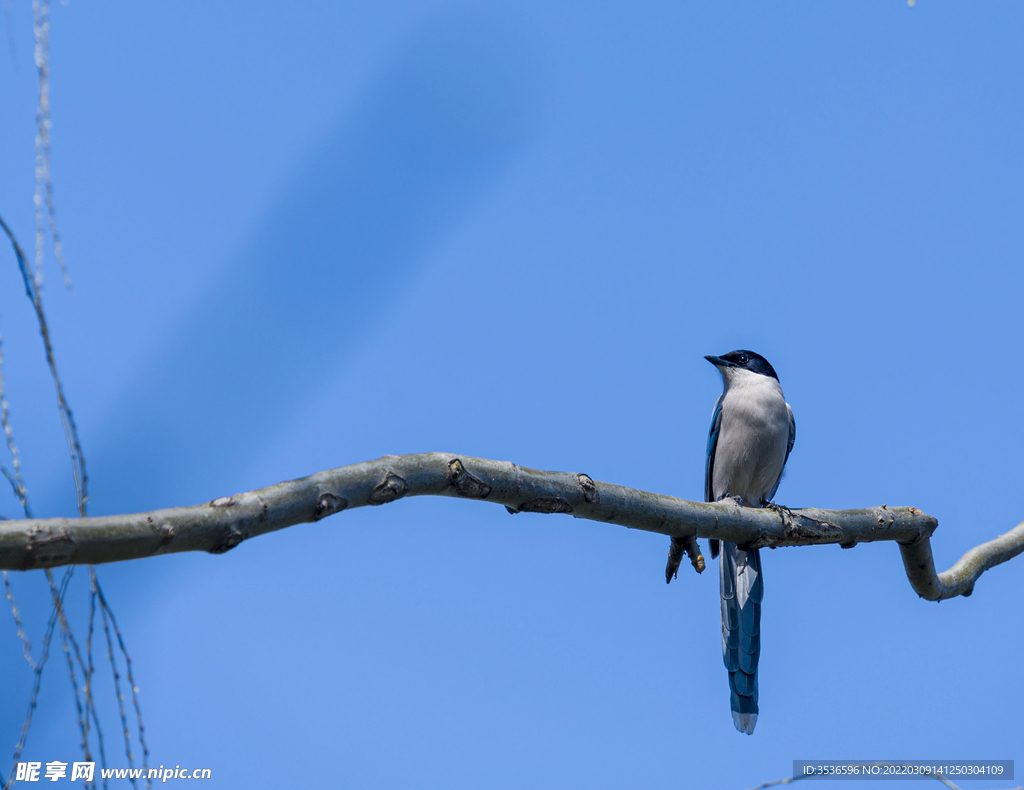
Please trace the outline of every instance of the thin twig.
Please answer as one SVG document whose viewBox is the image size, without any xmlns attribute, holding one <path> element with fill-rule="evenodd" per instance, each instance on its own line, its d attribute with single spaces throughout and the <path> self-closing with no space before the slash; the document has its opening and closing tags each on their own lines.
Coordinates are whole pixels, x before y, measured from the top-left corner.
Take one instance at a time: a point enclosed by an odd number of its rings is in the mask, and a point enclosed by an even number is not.
<svg viewBox="0 0 1024 790">
<path fill-rule="evenodd" d="M 87 686 L 91 699 L 92 680 L 94 676 L 94 670 L 92 646 L 96 608 L 97 594 L 96 588 L 97 584 L 95 569 L 90 565 L 90 609 L 87 640 L 88 671 L 87 676 Z M 96 728 L 98 749 L 101 763 L 101 769 L 106 769 L 107 765 L 105 754 L 104 741 L 102 730 L 95 705 L 92 708 L 93 720 Z M 107 788 L 107 779 L 100 770 L 104 788 Z M 95 788 L 95 779 L 93 784 Z"/>
<path fill-rule="evenodd" d="M 88 738 L 89 714 L 88 704 L 83 712 L 83 708 L 76 675 L 74 662 L 69 645 L 69 629 L 57 596 L 57 589 L 53 581 L 51 569 L 45 571 L 52 593 L 55 607 L 61 627 L 61 638 L 62 648 L 65 655 L 69 671 L 69 675 L 74 697 L 79 726 L 82 737 L 82 746 L 86 762 L 90 759 L 89 755 Z"/>
<path fill-rule="evenodd" d="M 3 371 L 4 354 L 3 353 L 2 338 L 0 338 L 0 420 L 11 457 L 12 473 L 3 467 L 3 472 L 13 487 L 15 493 L 22 505 L 26 517 L 31 518 L 31 513 L 28 503 L 27 490 L 21 472 L 21 462 L 19 452 L 14 440 L 11 424 L 9 404 L 6 395 L 6 389 Z"/>
<path fill-rule="evenodd" d="M 125 744 L 126 755 L 129 769 L 134 768 L 134 758 L 131 751 L 131 734 L 128 724 L 124 706 L 124 697 L 121 691 L 120 678 L 115 657 L 108 619 L 108 613 L 106 607 L 101 606 L 101 612 L 108 650 L 108 656 L 112 669 L 116 695 Z M 137 786 L 134 777 L 129 770 L 129 778 L 133 787 Z"/>
<path fill-rule="evenodd" d="M 40 88 L 37 145 L 37 278 L 31 271 L 26 257 L 8 225 L 0 218 L 0 227 L 7 234 L 15 253 L 26 290 L 37 317 L 48 366 L 55 386 L 60 414 L 71 459 L 79 517 L 86 515 L 87 481 L 84 458 L 72 413 L 66 399 L 58 372 L 41 296 L 40 192 L 38 187 L 43 186 L 55 252 L 65 276 L 65 284 L 70 287 L 56 224 L 49 167 L 48 34 L 48 0 L 33 0 L 36 29 L 36 62 L 39 69 Z M 90 719 L 95 723 L 100 750 L 103 754 L 102 732 L 92 694 L 91 617 L 89 639 L 87 643 L 88 664 L 84 661 L 63 608 L 63 598 L 71 573 L 66 574 L 59 590 L 55 587 L 51 572 L 46 570 L 54 605 L 44 643 L 43 658 L 34 666 L 35 681 L 28 711 L 15 757 L 15 766 L 28 733 L 56 620 L 60 621 L 62 645 L 68 661 L 69 673 L 76 704 L 85 760 L 90 761 L 89 735 Z M 9 450 L 12 456 L 13 474 L 3 469 L 21 502 L 27 518 L 31 518 L 26 488 L 20 472 L 20 461 L 10 426 L 8 406 L 0 367 L 0 416 Z M 84 676 L 84 709 L 79 693 L 71 648 Z M 19 632 L 24 634 L 8 584 L 7 591 Z M 29 641 L 23 636 L 27 658 L 32 665 Z"/>
<path fill-rule="evenodd" d="M 0 227 L 7 235 L 14 250 L 27 294 L 33 306 L 43 341 L 48 366 L 55 385 L 59 410 L 70 455 L 75 483 L 79 515 L 84 517 L 86 512 L 87 492 L 87 478 L 84 459 L 74 419 L 64 394 L 63 387 L 57 369 L 52 344 L 39 290 L 37 289 L 26 257 L 8 225 L 0 218 Z"/>
<path fill-rule="evenodd" d="M 31 518 L 31 514 L 26 487 L 21 472 L 21 463 L 17 447 L 14 441 L 3 373 L 3 363 L 4 359 L 2 342 L 0 338 L 0 418 L 8 449 L 11 455 L 13 472 L 0 464 L 0 470 L 11 485 L 15 495 L 19 500 L 26 518 Z M 6 596 L 10 604 L 18 636 L 23 640 L 23 654 L 30 667 L 35 670 L 36 666 L 31 654 L 31 644 L 22 624 L 19 610 L 14 600 L 6 569 L 3 573 Z"/>
<path fill-rule="evenodd" d="M 132 694 L 132 699 L 137 719 L 138 736 L 143 755 L 142 760 L 143 768 L 147 770 L 149 751 L 145 739 L 145 731 L 138 694 L 139 689 L 135 682 L 132 669 L 132 660 L 126 648 L 122 634 L 119 629 L 114 613 L 107 602 L 97 578 L 94 573 L 93 581 L 104 616 L 104 623 L 106 629 L 106 617 L 109 616 L 111 624 L 114 630 L 120 650 L 125 660 L 126 673 Z M 130 737 L 124 713 L 122 708 L 122 719 L 125 729 L 126 739 Z M 149 788 L 151 784 L 146 770 L 146 787 Z M 122 698 L 118 689 L 119 705 Z M 109 629 L 107 635 L 109 649 Z M 117 676 L 115 670 L 115 682 Z"/>
<path fill-rule="evenodd" d="M 36 669 L 36 664 L 31 655 L 31 644 L 27 635 L 24 630 L 23 624 L 20 618 L 20 612 L 14 600 L 10 585 L 7 569 L 2 571 L 5 588 L 5 594 L 11 606 L 13 618 L 15 622 L 18 636 L 22 639 L 23 645 L 23 654 L 30 667 L 34 670 Z"/>
<path fill-rule="evenodd" d="M 52 123 L 49 97 L 50 89 L 49 66 L 49 37 L 50 25 L 49 0 L 33 0 L 34 34 L 35 41 L 34 58 L 37 70 L 36 153 L 35 173 L 36 185 L 34 200 L 36 216 L 36 257 L 35 286 L 41 290 L 43 286 L 44 244 L 45 228 L 48 223 L 53 245 L 54 255 L 60 266 L 65 286 L 70 289 L 71 283 L 67 266 L 64 258 L 60 234 L 57 227 L 51 168 L 51 152 L 50 131 Z"/>
<path fill-rule="evenodd" d="M 4 788 L 6 790 L 11 787 L 15 779 L 15 771 L 26 742 L 33 715 L 36 708 L 43 670 L 48 659 L 50 646 L 57 619 L 57 611 L 56 606 L 51 613 L 44 637 L 42 650 L 40 659 L 35 668 L 33 688 L 30 697 L 28 708 L 19 739 L 14 751 L 12 768 Z M 58 591 L 58 598 L 62 600 L 74 569 L 70 567 L 65 573 Z"/>
<path fill-rule="evenodd" d="M 61 639 L 68 666 L 71 685 L 73 690 L 79 726 L 82 736 L 82 746 L 85 762 L 91 761 L 89 742 L 90 717 L 93 712 L 93 702 L 88 680 L 88 671 L 65 614 L 62 601 L 53 582 L 51 570 L 47 569 L 45 573 L 51 590 L 54 608 L 57 613 L 61 628 Z M 85 679 L 84 695 L 85 699 L 84 709 L 80 696 L 75 668 L 76 659 Z M 72 647 L 74 654 L 74 661 L 72 657 Z"/>
</svg>

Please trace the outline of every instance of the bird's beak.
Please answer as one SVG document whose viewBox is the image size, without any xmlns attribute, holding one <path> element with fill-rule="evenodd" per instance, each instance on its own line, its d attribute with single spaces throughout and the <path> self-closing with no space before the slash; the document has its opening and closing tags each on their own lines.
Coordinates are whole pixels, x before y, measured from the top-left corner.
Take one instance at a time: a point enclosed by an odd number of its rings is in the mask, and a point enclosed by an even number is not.
<svg viewBox="0 0 1024 790">
<path fill-rule="evenodd" d="M 720 369 L 723 368 L 732 367 L 732 363 L 720 357 L 712 355 L 706 355 L 704 358 L 715 366 Z"/>
</svg>

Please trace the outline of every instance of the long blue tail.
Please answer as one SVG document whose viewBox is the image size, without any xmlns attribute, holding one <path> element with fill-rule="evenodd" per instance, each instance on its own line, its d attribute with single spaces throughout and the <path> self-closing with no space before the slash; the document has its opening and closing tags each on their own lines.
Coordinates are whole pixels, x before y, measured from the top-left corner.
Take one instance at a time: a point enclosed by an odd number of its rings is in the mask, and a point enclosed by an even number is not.
<svg viewBox="0 0 1024 790">
<path fill-rule="evenodd" d="M 739 731 L 752 734 L 757 721 L 758 701 L 757 668 L 760 650 L 760 612 L 763 595 L 763 579 L 758 550 L 742 551 L 733 543 L 723 543 L 720 564 L 720 580 L 723 659 L 729 674 L 732 714 L 735 726 Z"/>
</svg>

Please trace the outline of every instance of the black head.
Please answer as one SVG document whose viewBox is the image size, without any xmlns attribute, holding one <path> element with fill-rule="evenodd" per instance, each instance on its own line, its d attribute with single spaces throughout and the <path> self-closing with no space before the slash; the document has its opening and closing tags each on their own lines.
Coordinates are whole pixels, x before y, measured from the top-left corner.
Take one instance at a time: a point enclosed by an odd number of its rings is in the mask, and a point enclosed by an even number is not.
<svg viewBox="0 0 1024 790">
<path fill-rule="evenodd" d="M 720 357 L 708 355 L 705 359 L 720 368 L 741 368 L 749 370 L 754 373 L 770 377 L 778 381 L 778 376 L 769 362 L 763 357 L 755 352 L 747 350 L 735 350 Z"/>
</svg>

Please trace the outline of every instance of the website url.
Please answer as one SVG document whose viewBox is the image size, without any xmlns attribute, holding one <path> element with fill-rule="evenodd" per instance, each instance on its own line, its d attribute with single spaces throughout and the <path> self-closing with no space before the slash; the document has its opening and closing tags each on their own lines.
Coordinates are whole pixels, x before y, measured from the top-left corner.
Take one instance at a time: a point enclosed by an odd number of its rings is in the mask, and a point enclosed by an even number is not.
<svg viewBox="0 0 1024 790">
<path fill-rule="evenodd" d="M 178 767 L 173 768 L 165 768 L 161 767 L 146 769 L 141 768 L 127 769 L 101 769 L 100 774 L 102 779 L 141 779 L 145 778 L 152 779 L 158 779 L 165 782 L 169 779 L 206 779 L 211 778 L 211 768 L 182 769 Z"/>
<path fill-rule="evenodd" d="M 40 762 L 20 762 L 16 764 L 15 780 L 27 782 L 49 781 L 53 782 L 66 778 L 73 782 L 78 780 L 93 781 L 96 767 L 95 762 L 72 762 L 54 761 Z M 173 767 L 166 767 L 162 764 L 157 768 L 101 768 L 99 772 L 102 779 L 144 779 L 165 782 L 171 779 L 210 779 L 212 772 L 210 768 L 183 769 L 180 764 Z"/>
</svg>

